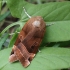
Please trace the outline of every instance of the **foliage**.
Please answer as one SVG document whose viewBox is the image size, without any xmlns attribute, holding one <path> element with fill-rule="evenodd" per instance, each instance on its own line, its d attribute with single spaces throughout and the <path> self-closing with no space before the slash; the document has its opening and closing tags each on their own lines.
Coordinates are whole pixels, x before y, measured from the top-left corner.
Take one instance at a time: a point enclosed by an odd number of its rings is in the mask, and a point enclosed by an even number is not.
<svg viewBox="0 0 70 70">
<path fill-rule="evenodd" d="M 70 31 L 69 33 L 70 29 L 70 2 L 53 2 L 42 4 L 35 5 L 33 4 L 28 3 L 23 0 L 7 0 L 7 2 L 8 8 L 9 8 L 12 15 L 12 16 L 16 17 L 20 19 L 18 22 L 13 23 L 4 29 L 0 34 L 1 35 L 3 35 L 6 31 L 7 30 L 11 27 L 15 25 L 19 25 L 19 29 L 16 31 L 20 31 L 20 30 L 24 24 L 25 23 L 26 23 L 29 18 L 27 16 L 24 12 L 23 8 L 24 6 L 29 15 L 33 17 L 34 16 L 42 16 L 47 25 L 50 24 L 54 23 L 53 25 L 49 26 L 46 27 L 46 31 L 43 41 L 41 45 L 42 46 L 41 51 L 41 53 L 38 52 L 37 56 L 34 59 L 31 64 L 28 68 L 26 68 L 26 70 L 34 70 L 32 69 L 36 70 L 57 69 L 69 68 L 70 66 L 70 49 L 66 48 L 61 48 L 62 43 L 63 45 L 64 46 L 67 42 L 67 46 L 69 46 L 70 38 Z M 8 69 L 12 70 L 11 69 L 17 70 L 21 69 L 21 70 L 23 69 L 24 70 L 25 68 L 24 68 L 20 65 L 21 64 L 17 62 L 17 63 L 10 64 L 8 61 L 9 53 L 10 55 L 11 48 L 13 45 L 16 39 L 18 34 L 17 34 L 15 30 L 14 34 L 15 33 L 10 42 L 9 46 L 10 48 L 0 51 L 0 55 L 1 55 L 0 59 L 1 61 L 4 57 L 5 58 L 3 62 L 2 60 L 0 63 L 0 70 L 10 70 Z M 45 45 L 45 43 L 50 43 L 51 47 L 51 48 L 44 47 Z M 54 42 L 53 46 L 52 43 L 52 42 Z M 5 51 L 5 55 L 4 53 Z"/>
<path fill-rule="evenodd" d="M 38 52 L 38 53 L 31 63 L 29 67 L 26 68 L 26 70 L 48 70 L 53 69 L 54 70 L 55 69 L 68 68 L 70 67 L 70 49 L 60 48 L 56 48 L 52 47 L 50 48 L 46 47 L 48 48 L 44 47 L 41 49 L 41 52 Z M 11 69 L 16 70 L 25 70 L 25 68 L 23 68 L 23 67 L 19 62 L 11 63 L 13 64 L 9 63 L 8 59 L 9 55 L 9 54 L 11 50 L 11 48 L 7 48 L 9 49 L 6 49 L 0 52 L 0 56 L 1 54 L 0 58 L 1 62 L 0 60 L 0 70 L 13 70 Z M 1 59 L 5 58 L 4 59 L 4 60 Z"/>
</svg>

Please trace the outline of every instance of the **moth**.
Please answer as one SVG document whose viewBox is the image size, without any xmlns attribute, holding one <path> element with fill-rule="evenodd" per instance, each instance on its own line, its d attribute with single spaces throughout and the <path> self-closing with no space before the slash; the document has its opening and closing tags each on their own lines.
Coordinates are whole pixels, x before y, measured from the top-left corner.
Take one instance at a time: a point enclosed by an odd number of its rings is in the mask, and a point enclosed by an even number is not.
<svg viewBox="0 0 70 70">
<path fill-rule="evenodd" d="M 41 16 L 36 16 L 34 17 L 29 17 L 31 18 L 27 21 L 18 35 L 18 36 L 15 42 L 10 55 L 9 60 L 11 63 L 16 61 L 20 61 L 23 66 L 26 67 L 30 64 L 32 60 L 35 56 L 38 51 L 40 45 L 44 36 L 46 28 L 46 24 Z"/>
</svg>

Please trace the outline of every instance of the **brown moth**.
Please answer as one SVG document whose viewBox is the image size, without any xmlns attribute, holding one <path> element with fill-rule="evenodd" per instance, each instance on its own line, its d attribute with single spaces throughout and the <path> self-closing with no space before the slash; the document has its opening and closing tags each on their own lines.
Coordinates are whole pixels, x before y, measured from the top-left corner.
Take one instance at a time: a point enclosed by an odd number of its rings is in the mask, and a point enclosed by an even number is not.
<svg viewBox="0 0 70 70">
<path fill-rule="evenodd" d="M 42 17 L 40 16 L 35 16 L 37 17 L 33 17 L 28 20 L 28 22 L 26 22 L 26 23 L 20 32 L 16 41 L 13 47 L 11 54 L 9 58 L 9 61 L 12 62 L 19 60 L 24 67 L 27 67 L 30 63 L 33 58 L 37 52 L 41 43 L 45 32 L 46 26 L 46 25 Z"/>
<path fill-rule="evenodd" d="M 27 67 L 30 63 L 34 57 L 38 50 L 44 36 L 45 31 L 46 29 L 46 25 L 42 17 L 40 16 L 35 16 L 37 17 L 33 17 L 31 18 L 27 21 L 22 29 L 19 34 L 14 45 L 12 49 L 11 54 L 9 58 L 10 63 L 11 62 L 14 62 L 19 60 L 24 67 Z"/>
</svg>

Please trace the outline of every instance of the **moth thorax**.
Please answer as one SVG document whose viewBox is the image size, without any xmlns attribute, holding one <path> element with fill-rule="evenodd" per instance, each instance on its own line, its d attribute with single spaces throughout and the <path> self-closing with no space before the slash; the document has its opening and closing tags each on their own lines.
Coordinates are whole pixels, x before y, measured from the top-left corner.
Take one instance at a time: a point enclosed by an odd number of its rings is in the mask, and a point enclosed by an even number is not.
<svg viewBox="0 0 70 70">
<path fill-rule="evenodd" d="M 35 21 L 31 24 L 35 27 L 40 27 L 40 23 L 41 25 L 40 21 L 37 20 Z"/>
</svg>

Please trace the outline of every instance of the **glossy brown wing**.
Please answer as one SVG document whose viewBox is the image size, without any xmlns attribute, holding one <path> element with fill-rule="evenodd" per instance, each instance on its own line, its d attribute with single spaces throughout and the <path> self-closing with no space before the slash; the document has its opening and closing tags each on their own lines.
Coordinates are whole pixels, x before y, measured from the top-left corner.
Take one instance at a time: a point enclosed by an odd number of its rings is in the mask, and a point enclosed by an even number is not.
<svg viewBox="0 0 70 70">
<path fill-rule="evenodd" d="M 11 63 L 12 62 L 19 60 L 24 67 L 27 67 L 30 63 L 31 59 L 32 60 L 34 56 L 34 54 L 36 54 L 38 50 L 42 40 L 43 39 L 46 27 L 46 25 L 43 19 L 41 18 L 43 17 L 38 16 L 36 17 L 29 18 L 31 19 L 29 20 L 28 21 L 24 26 L 20 32 L 14 45 L 9 59 Z"/>
<path fill-rule="evenodd" d="M 35 29 L 28 33 L 28 34 L 24 39 L 22 42 L 26 47 L 29 52 L 31 53 L 35 53 L 36 54 L 41 43 L 44 33 L 42 33 L 46 30 L 43 29 L 43 31 L 41 31 L 37 28 L 35 28 Z"/>
<path fill-rule="evenodd" d="M 26 67 L 30 64 L 30 58 L 32 58 L 36 55 L 32 53 L 30 53 L 28 52 L 25 46 L 21 43 L 19 43 L 17 48 L 17 46 L 14 46 L 14 53 L 23 66 Z"/>
</svg>

